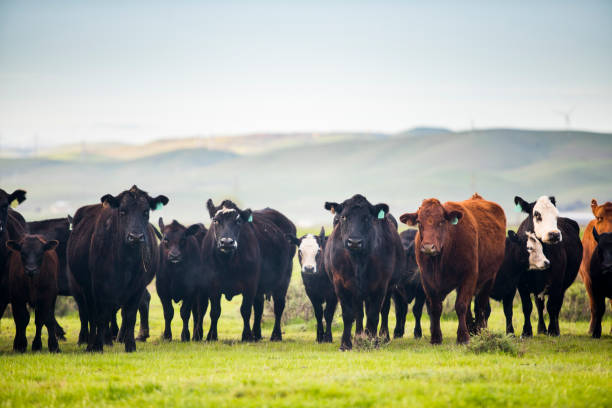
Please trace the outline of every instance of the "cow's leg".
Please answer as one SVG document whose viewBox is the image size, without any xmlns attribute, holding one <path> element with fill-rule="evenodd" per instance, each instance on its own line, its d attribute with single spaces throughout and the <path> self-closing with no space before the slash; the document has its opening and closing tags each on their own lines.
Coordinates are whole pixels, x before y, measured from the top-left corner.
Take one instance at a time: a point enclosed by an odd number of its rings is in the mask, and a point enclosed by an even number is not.
<svg viewBox="0 0 612 408">
<path fill-rule="evenodd" d="M 310 298 L 313 307 L 316 320 L 316 342 L 320 343 L 324 341 L 323 316 L 322 298 L 316 298 L 314 299 Z"/>
<path fill-rule="evenodd" d="M 56 335 L 59 340 L 66 341 L 65 332 L 61 325 L 58 323 L 55 317 L 55 314 L 53 314 Z M 55 312 L 56 301 L 55 299 L 53 302 L 53 309 Z"/>
<path fill-rule="evenodd" d="M 559 316 L 563 301 L 563 292 L 561 288 L 558 288 L 553 294 L 549 295 L 546 307 L 548 312 L 549 318 L 549 325 L 547 333 L 551 336 L 560 336 L 559 320 Z"/>
<path fill-rule="evenodd" d="M 138 311 L 140 316 L 140 326 L 139 333 L 136 340 L 144 343 L 149 336 L 149 311 L 151 296 L 146 288 L 139 305 Z"/>
<path fill-rule="evenodd" d="M 544 314 L 544 300 L 543 298 L 536 295 L 535 300 L 536 307 L 538 314 L 538 334 L 547 334 L 547 328 L 545 323 Z M 549 314 L 549 318 L 550 316 L 550 310 L 548 310 Z M 550 295 L 549 298 L 550 300 Z"/>
<path fill-rule="evenodd" d="M 442 303 L 443 299 L 436 294 L 433 294 L 428 297 L 428 302 L 430 313 L 430 328 L 431 338 L 430 340 L 431 344 L 442 344 L 442 334 L 440 325 L 440 321 L 442 310 Z"/>
<path fill-rule="evenodd" d="M 381 312 L 382 305 L 387 292 L 385 288 L 371 294 L 367 297 L 366 306 L 367 319 L 366 326 L 366 333 L 369 338 L 376 338 L 379 319 Z M 389 339 L 388 327 L 387 327 L 385 340 Z"/>
<path fill-rule="evenodd" d="M 253 307 L 254 311 L 254 318 L 252 334 L 253 332 L 253 338 L 255 341 L 259 341 L 262 339 L 261 328 L 261 323 L 263 314 L 264 306 L 264 294 L 256 294 L 254 301 Z"/>
<path fill-rule="evenodd" d="M 163 339 L 170 341 L 172 340 L 172 333 L 171 324 L 174 314 L 174 309 L 172 303 L 171 297 L 161 297 L 160 295 L 160 300 L 162 304 L 163 312 L 164 316 L 165 328 L 163 334 Z"/>
<path fill-rule="evenodd" d="M 286 294 L 288 286 L 277 289 L 273 295 L 274 307 L 275 321 L 273 331 L 271 336 L 270 341 L 282 341 L 282 333 L 281 329 L 282 315 L 284 311 L 286 303 Z"/>
<path fill-rule="evenodd" d="M 42 305 L 37 304 L 35 308 L 35 326 L 36 330 L 34 338 L 32 344 L 32 351 L 38 351 L 42 350 L 42 339 L 41 341 L 42 328 L 44 324 L 47 316 L 43 313 L 43 309 Z"/>
<path fill-rule="evenodd" d="M 477 305 L 477 309 L 475 310 L 476 318 L 476 328 L 477 332 L 479 332 L 487 327 L 488 322 L 488 318 L 491 310 L 489 297 L 494 281 L 492 280 L 484 284 L 483 284 L 479 292 L 476 296 L 476 300 L 475 305 Z"/>
<path fill-rule="evenodd" d="M 122 319 L 121 327 L 118 326 L 117 319 L 117 314 L 120 310 L 117 308 L 113 310 L 113 311 L 110 317 L 110 326 L 109 337 L 121 343 L 124 343 L 125 335 L 125 322 L 123 316 L 124 316 L 123 309 L 121 313 Z"/>
<path fill-rule="evenodd" d="M 104 338 L 107 331 L 109 322 L 113 313 L 115 309 L 111 306 L 108 305 L 98 304 L 96 309 L 97 311 L 95 318 L 94 324 L 95 330 L 95 334 L 92 346 L 90 351 L 97 352 L 102 352 L 103 350 Z"/>
<path fill-rule="evenodd" d="M 109 346 L 113 346 L 113 340 L 117 340 L 119 342 L 123 342 L 123 330 L 119 330 L 117 336 L 113 335 L 114 330 L 113 325 L 113 320 L 115 320 L 115 326 L 117 321 L 112 317 L 105 326 L 104 339 L 104 345 Z M 113 316 L 117 315 L 114 311 Z M 123 326 L 123 321 L 122 324 Z"/>
<path fill-rule="evenodd" d="M 56 353 L 60 352 L 59 346 L 56 333 L 56 322 L 54 314 L 54 307 L 55 301 L 51 302 L 43 308 L 42 312 L 47 311 L 44 315 L 45 325 L 47 329 L 48 335 L 48 349 L 50 353 Z"/>
<path fill-rule="evenodd" d="M 363 302 L 359 301 L 359 307 L 354 307 L 355 329 L 355 336 L 359 336 L 363 334 L 363 321 L 364 315 L 363 311 L 364 305 L 363 307 Z"/>
<path fill-rule="evenodd" d="M 457 298 L 455 304 L 455 309 L 458 319 L 457 339 L 457 343 L 462 344 L 469 343 L 470 335 L 467 325 L 467 311 L 472 299 L 473 289 L 465 282 L 457 291 Z"/>
<path fill-rule="evenodd" d="M 343 331 L 340 349 L 342 351 L 352 350 L 352 346 L 351 335 L 353 322 L 355 318 L 355 310 L 358 307 L 362 307 L 362 302 L 358 301 L 354 301 L 353 297 L 351 293 L 341 288 L 338 292 L 338 294 L 341 306 L 343 322 Z"/>
<path fill-rule="evenodd" d="M 19 352 L 24 353 L 27 348 L 27 344 L 26 329 L 30 319 L 30 315 L 27 309 L 25 302 L 11 302 L 13 317 L 15 323 L 16 331 L 13 344 L 13 350 Z"/>
<path fill-rule="evenodd" d="M 414 337 L 417 338 L 421 338 L 422 336 L 421 319 L 423 308 L 424 303 L 426 298 L 424 293 L 419 293 L 415 298 L 415 302 L 412 309 L 415 320 Z M 405 322 L 405 317 L 404 320 Z"/>
<path fill-rule="evenodd" d="M 186 342 L 190 340 L 189 324 L 189 320 L 191 315 L 193 299 L 189 297 L 188 299 L 184 299 L 180 309 L 180 314 L 183 322 L 183 326 L 181 334 L 181 341 Z"/>
<path fill-rule="evenodd" d="M 593 325 L 592 338 L 600 338 L 602 330 L 602 319 L 605 312 L 606 302 L 606 298 L 595 290 L 593 290 L 593 294 L 592 298 L 595 309 L 593 320 Z"/>
<path fill-rule="evenodd" d="M 87 305 L 82 293 L 79 291 L 74 291 L 74 297 L 77 305 L 79 316 L 81 326 L 78 338 L 78 345 L 86 344 L 88 342 L 89 332 L 88 321 L 89 323 L 89 317 Z"/>
<path fill-rule="evenodd" d="M 136 346 L 134 333 L 137 313 L 143 295 L 142 291 L 128 300 L 122 308 L 122 326 L 124 329 L 124 343 L 126 352 L 133 352 L 136 350 Z"/>
<path fill-rule="evenodd" d="M 326 323 L 326 328 L 324 336 L 324 342 L 328 342 L 330 343 L 333 341 L 332 336 L 332 325 L 334 316 L 338 301 L 338 300 L 334 293 L 333 297 L 326 299 L 326 305 L 324 314 Z"/>
<path fill-rule="evenodd" d="M 240 311 L 243 321 L 243 329 L 241 339 L 241 341 L 246 342 L 250 342 L 254 340 L 252 331 L 250 325 L 250 320 L 255 294 L 249 293 L 244 293 L 241 306 Z M 276 307 L 276 301 L 275 304 Z"/>
<path fill-rule="evenodd" d="M 393 296 L 394 305 L 396 317 L 396 321 L 394 331 L 394 338 L 402 338 L 404 334 L 407 314 L 408 308 L 408 303 L 399 293 L 394 293 Z"/>
<path fill-rule="evenodd" d="M 513 320 L 513 302 L 515 293 L 511 293 L 513 294 L 507 296 L 502 299 L 504 313 L 506 321 L 506 334 L 510 335 L 514 335 Z"/>
<path fill-rule="evenodd" d="M 391 290 L 388 290 L 386 294 L 383 299 L 382 306 L 380 310 L 380 317 L 381 323 L 380 325 L 379 336 L 387 341 L 390 340 L 389 330 L 388 325 L 388 318 L 390 309 L 391 297 Z M 375 336 L 376 328 L 375 330 L 374 334 Z"/>
<path fill-rule="evenodd" d="M 532 327 L 530 319 L 533 306 L 532 303 L 530 294 L 527 290 L 519 288 L 519 294 L 521 298 L 522 308 L 524 316 L 524 323 L 522 333 L 522 337 L 529 337 L 533 336 Z"/>
<path fill-rule="evenodd" d="M 199 293 L 196 298 L 196 301 L 192 307 L 193 319 L 194 319 L 193 326 L 193 334 L 192 339 L 195 341 L 201 341 L 203 338 L 203 321 L 208 305 L 208 297 L 203 294 Z"/>
<path fill-rule="evenodd" d="M 210 297 L 211 307 L 210 315 L 211 321 L 211 325 L 208 332 L 207 337 L 207 341 L 218 341 L 217 326 L 218 320 L 220 316 L 221 312 L 221 306 L 220 302 L 221 294 L 215 294 Z"/>
</svg>

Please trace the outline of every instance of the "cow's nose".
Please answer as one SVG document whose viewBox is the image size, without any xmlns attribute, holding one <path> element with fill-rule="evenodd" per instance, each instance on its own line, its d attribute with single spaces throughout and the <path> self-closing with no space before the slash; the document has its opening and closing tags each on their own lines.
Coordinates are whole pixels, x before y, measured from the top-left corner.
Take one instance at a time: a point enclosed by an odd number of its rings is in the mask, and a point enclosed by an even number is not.
<svg viewBox="0 0 612 408">
<path fill-rule="evenodd" d="M 552 243 L 557 243 L 561 241 L 561 233 L 557 231 L 553 232 L 551 232 L 547 235 L 549 236 L 549 241 Z"/>
<path fill-rule="evenodd" d="M 174 262 L 176 262 L 180 261 L 181 257 L 181 254 L 177 251 L 170 251 L 168 255 L 168 257 L 169 261 Z"/>
<path fill-rule="evenodd" d="M 128 236 L 128 241 L 131 243 L 140 243 L 144 242 L 144 234 L 142 233 L 129 233 Z"/>
<path fill-rule="evenodd" d="M 312 266 L 304 266 L 303 268 L 303 272 L 306 273 L 313 273 L 315 272 L 315 268 Z"/>
<path fill-rule="evenodd" d="M 234 246 L 234 239 L 230 238 L 222 238 L 218 241 L 220 241 L 220 245 L 224 247 Z"/>
<path fill-rule="evenodd" d="M 26 273 L 28 276 L 32 276 L 38 273 L 38 268 L 36 267 L 32 267 L 26 266 L 24 269 Z"/>
<path fill-rule="evenodd" d="M 351 249 L 358 249 L 362 248 L 363 244 L 363 240 L 362 239 L 358 239 L 348 238 L 347 241 L 347 247 Z"/>
<path fill-rule="evenodd" d="M 431 255 L 436 255 L 438 252 L 438 250 L 435 244 L 422 244 L 421 247 L 421 252 Z"/>
</svg>

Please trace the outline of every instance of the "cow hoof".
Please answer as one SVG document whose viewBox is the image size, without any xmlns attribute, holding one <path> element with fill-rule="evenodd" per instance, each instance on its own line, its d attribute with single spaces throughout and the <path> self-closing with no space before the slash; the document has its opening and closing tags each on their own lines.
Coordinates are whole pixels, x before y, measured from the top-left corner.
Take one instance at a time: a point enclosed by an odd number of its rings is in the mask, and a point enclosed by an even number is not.
<svg viewBox="0 0 612 408">
<path fill-rule="evenodd" d="M 417 330 L 415 329 L 414 333 L 414 337 L 415 339 L 419 339 L 422 338 L 422 332 L 421 330 Z"/>
<path fill-rule="evenodd" d="M 270 341 L 274 342 L 278 342 L 282 341 L 282 335 L 279 333 L 273 333 L 271 336 Z"/>
<path fill-rule="evenodd" d="M 442 344 L 442 338 L 433 337 L 430 339 L 430 343 L 433 345 L 437 345 Z"/>
<path fill-rule="evenodd" d="M 394 339 L 398 339 L 403 337 L 404 333 L 404 332 L 398 330 L 394 330 L 394 331 L 393 335 Z"/>
<path fill-rule="evenodd" d="M 41 339 L 34 339 L 34 340 L 32 344 L 32 351 L 41 351 L 42 349 L 42 344 Z"/>
<path fill-rule="evenodd" d="M 135 342 L 126 342 L 125 345 L 125 352 L 130 353 L 136 351 L 136 346 Z"/>
<path fill-rule="evenodd" d="M 346 351 L 351 351 L 352 349 L 352 344 L 348 343 L 349 344 L 344 343 L 340 346 L 339 350 L 343 352 Z"/>
</svg>

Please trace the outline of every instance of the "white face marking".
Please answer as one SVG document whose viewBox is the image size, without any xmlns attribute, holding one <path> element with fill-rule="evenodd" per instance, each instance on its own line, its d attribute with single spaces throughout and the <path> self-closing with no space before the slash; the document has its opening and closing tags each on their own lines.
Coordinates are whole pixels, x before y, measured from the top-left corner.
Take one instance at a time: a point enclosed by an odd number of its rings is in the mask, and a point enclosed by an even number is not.
<svg viewBox="0 0 612 408">
<path fill-rule="evenodd" d="M 550 264 L 549 260 L 546 257 L 543 252 L 543 247 L 542 243 L 538 240 L 535 234 L 531 232 L 526 232 L 527 239 L 526 244 L 526 248 L 529 255 L 529 270 L 542 270 L 547 268 Z"/>
<path fill-rule="evenodd" d="M 222 208 L 218 210 L 215 214 L 215 216 L 216 216 L 221 213 L 223 214 L 237 211 L 235 209 L 231 208 L 222 207 Z"/>
<path fill-rule="evenodd" d="M 557 225 L 557 219 L 560 213 L 547 196 L 541 196 L 536 202 L 533 209 L 533 222 L 535 235 L 543 242 L 552 244 L 560 242 L 562 238 L 561 233 Z"/>
<path fill-rule="evenodd" d="M 309 273 L 317 273 L 316 256 L 320 250 L 319 244 L 317 242 L 316 238 L 311 234 L 307 234 L 302 240 L 300 244 L 299 249 L 301 256 L 301 260 L 302 272 Z M 311 269 L 310 271 L 307 269 Z"/>
</svg>

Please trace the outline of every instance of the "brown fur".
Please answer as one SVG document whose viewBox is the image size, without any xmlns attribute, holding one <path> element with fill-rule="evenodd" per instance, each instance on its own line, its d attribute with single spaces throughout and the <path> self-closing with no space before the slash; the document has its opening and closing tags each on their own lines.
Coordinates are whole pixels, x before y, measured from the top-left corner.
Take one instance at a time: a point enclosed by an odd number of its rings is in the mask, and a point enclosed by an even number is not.
<svg viewBox="0 0 612 408">
<path fill-rule="evenodd" d="M 594 251 L 597 244 L 594 239 L 592 230 L 594 226 L 599 234 L 612 232 L 612 202 L 607 202 L 602 205 L 598 205 L 597 200 L 592 198 L 591 206 L 595 219 L 591 220 L 585 229 L 582 240 L 583 250 L 583 257 L 579 272 L 581 278 L 584 284 L 588 294 L 590 302 L 591 314 L 591 321 L 589 331 L 592 334 L 595 309 L 590 271 L 591 259 Z M 612 304 L 612 300 L 609 302 Z"/>
<path fill-rule="evenodd" d="M 440 317 L 442 309 L 442 302 L 448 293 L 457 289 L 457 299 L 455 307 L 459 320 L 457 342 L 464 343 L 469 341 L 466 313 L 473 296 L 476 294 L 476 313 L 478 329 L 486 327 L 486 307 L 489 302 L 489 294 L 504 256 L 506 217 L 500 206 L 475 194 L 473 198 L 460 202 L 447 202 L 442 204 L 436 199 L 425 199 L 416 213 L 402 215 L 399 220 L 412 226 L 419 221 L 419 230 L 415 239 L 415 249 L 417 262 L 421 270 L 421 277 L 431 314 L 431 344 L 441 343 Z M 421 249 L 430 245 L 434 245 L 440 253 L 435 256 L 425 254 Z M 451 221 L 454 216 L 458 216 L 458 223 L 453 226 Z"/>
</svg>

